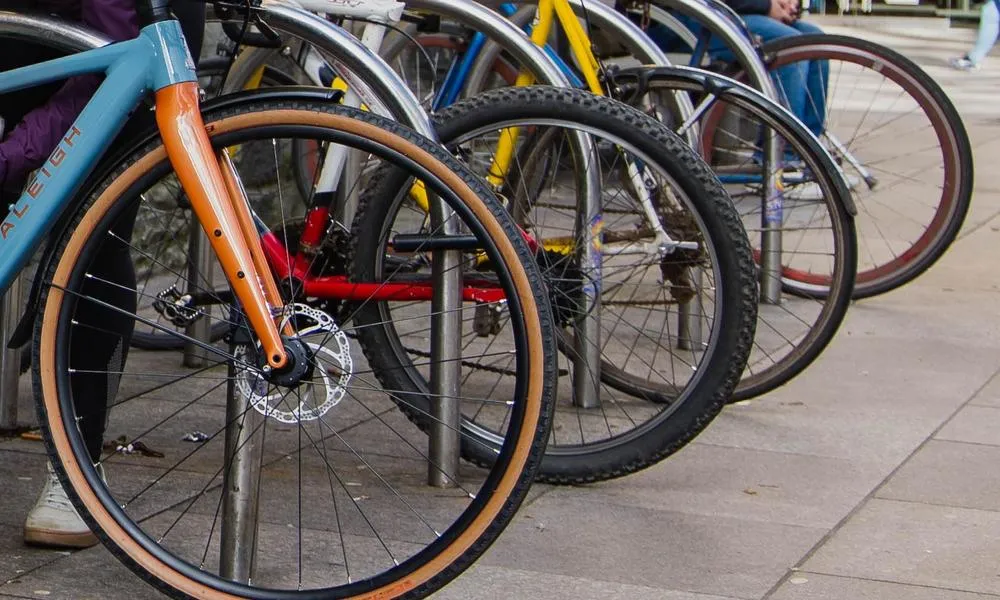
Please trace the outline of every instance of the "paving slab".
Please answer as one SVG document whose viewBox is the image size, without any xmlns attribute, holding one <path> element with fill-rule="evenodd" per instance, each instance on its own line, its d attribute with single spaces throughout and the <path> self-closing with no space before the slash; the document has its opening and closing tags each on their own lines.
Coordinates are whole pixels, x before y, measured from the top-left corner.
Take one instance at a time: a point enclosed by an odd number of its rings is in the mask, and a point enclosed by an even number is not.
<svg viewBox="0 0 1000 600">
<path fill-rule="evenodd" d="M 989 594 L 1000 594 L 1000 570 L 996 558 L 1000 553 L 1000 513 L 988 511 L 879 499 L 870 501 L 856 514 L 801 567 L 804 571 Z"/>
<path fill-rule="evenodd" d="M 833 528 L 856 504 L 858 499 L 879 483 L 889 471 L 875 463 L 806 455 L 741 449 L 694 443 L 661 464 L 626 478 L 580 488 L 556 488 L 549 492 L 553 500 L 564 499 L 594 500 L 628 506 L 685 513 L 711 517 L 721 517 L 809 527 Z"/>
<path fill-rule="evenodd" d="M 593 498 L 551 498 L 547 494 L 523 511 L 481 561 L 482 565 L 523 570 L 537 569 L 562 576 L 591 578 L 598 574 L 606 581 L 712 595 L 758 598 L 784 573 L 788 565 L 818 541 L 826 529 L 800 527 L 721 517 L 712 517 L 618 505 Z"/>
<path fill-rule="evenodd" d="M 534 571 L 476 565 L 437 594 L 433 598 L 444 600 L 468 600 L 472 598 L 484 600 L 507 600 L 513 597 L 526 598 L 536 598 L 548 600 L 730 600 L 732 596 L 704 595 L 581 577 L 569 577 Z"/>
<path fill-rule="evenodd" d="M 968 309 L 974 309 L 976 314 L 990 314 L 989 298 L 997 293 L 999 281 L 993 263 L 982 258 L 991 256 L 1000 238 L 1000 219 L 997 215 L 1000 208 L 992 207 L 982 210 L 980 198 L 1000 199 L 1000 193 L 991 192 L 974 195 L 972 216 L 968 218 L 958 239 L 938 262 L 911 284 L 902 289 L 874 299 L 874 303 L 892 302 L 892 306 L 905 301 L 915 302 L 919 306 L 930 304 L 930 293 L 939 293 L 936 314 L 943 320 L 941 325 L 963 321 L 968 325 L 978 321 L 968 318 Z M 997 327 L 991 320 L 979 320 L 984 327 Z M 976 213 L 981 210 L 983 214 L 978 221 Z M 927 325 L 933 327 L 936 323 L 928 321 Z"/>
<path fill-rule="evenodd" d="M 3 482 L 3 504 L 4 510 L 0 510 L 0 524 L 13 526 L 19 528 L 23 525 L 26 514 L 33 505 L 41 491 L 47 477 L 46 462 L 45 457 L 37 454 L 9 451 L 5 449 L 6 444 L 0 444 L 0 482 Z"/>
<path fill-rule="evenodd" d="M 1000 446 L 1000 408 L 985 406 L 966 406 L 934 437 L 937 439 Z"/>
<path fill-rule="evenodd" d="M 988 406 L 1000 408 L 1000 372 L 997 372 L 987 383 L 970 402 L 971 405 L 982 406 Z"/>
<path fill-rule="evenodd" d="M 875 495 L 880 498 L 995 511 L 1000 510 L 1000 472 L 995 468 L 1000 462 L 1000 447 L 933 440 L 920 449 Z"/>
<path fill-rule="evenodd" d="M 998 596 L 963 592 L 931 587 L 907 585 L 844 577 L 834 577 L 807 572 L 797 572 L 768 600 L 877 600 L 896 599 L 917 600 L 995 600 Z"/>
<path fill-rule="evenodd" d="M 79 551 L 26 573 L 14 580 L 0 586 L 0 594 L 13 594 L 21 597 L 74 600 L 148 600 L 164 598 L 155 589 L 144 583 L 102 547 L 98 546 L 84 551 Z"/>
<path fill-rule="evenodd" d="M 22 541 L 22 529 L 20 525 L 14 526 L 3 524 L 0 528 L 0 583 L 19 577 L 23 574 L 55 561 L 66 556 L 65 552 L 44 549 L 25 547 Z"/>
</svg>

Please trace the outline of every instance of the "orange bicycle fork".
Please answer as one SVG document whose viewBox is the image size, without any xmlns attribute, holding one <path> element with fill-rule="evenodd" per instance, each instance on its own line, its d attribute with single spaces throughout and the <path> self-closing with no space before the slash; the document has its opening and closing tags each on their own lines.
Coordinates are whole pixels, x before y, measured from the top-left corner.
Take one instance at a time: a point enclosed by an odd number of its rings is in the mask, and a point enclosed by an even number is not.
<svg viewBox="0 0 1000 600">
<path fill-rule="evenodd" d="M 284 367 L 288 360 L 272 309 L 283 305 L 277 285 L 266 262 L 259 238 L 254 230 L 245 195 L 227 153 L 223 150 L 217 155 L 211 146 L 199 108 L 199 87 L 194 81 L 169 85 L 156 92 L 156 119 L 169 159 L 250 324 L 257 335 L 267 360 L 267 366 L 276 369 Z"/>
</svg>

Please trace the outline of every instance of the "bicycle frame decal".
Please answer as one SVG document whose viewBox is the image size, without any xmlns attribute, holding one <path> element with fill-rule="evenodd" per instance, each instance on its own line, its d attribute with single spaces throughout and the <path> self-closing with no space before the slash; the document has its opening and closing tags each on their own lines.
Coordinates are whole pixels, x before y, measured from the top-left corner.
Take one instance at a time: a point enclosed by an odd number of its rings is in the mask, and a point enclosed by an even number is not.
<svg viewBox="0 0 1000 600">
<path fill-rule="evenodd" d="M 764 215 L 764 221 L 766 225 L 772 225 L 781 226 L 783 223 L 783 214 L 784 192 L 785 186 L 780 173 L 775 177 L 774 195 L 766 200 Z"/>
<path fill-rule="evenodd" d="M 48 168 L 49 164 L 54 169 L 61 165 L 67 153 L 74 145 L 73 138 L 83 134 L 74 124 L 70 129 L 66 136 L 64 136 L 45 164 L 38 170 L 30 182 L 26 187 L 27 194 L 33 198 L 37 198 L 41 191 L 44 187 L 45 183 L 52 175 Z M 45 181 L 41 181 L 38 175 L 39 174 L 45 177 Z"/>
<path fill-rule="evenodd" d="M 34 173 L 30 177 L 25 187 L 25 194 L 33 199 L 37 198 L 44 188 L 46 183 L 52 176 L 52 172 L 60 166 L 74 145 L 73 138 L 83 134 L 74 124 L 67 134 L 60 140 L 59 144 L 44 164 Z M 10 207 L 9 213 L 0 226 L 0 238 L 6 240 L 11 231 L 15 229 L 17 223 L 30 208 L 30 204 L 19 199 L 18 203 Z"/>
<path fill-rule="evenodd" d="M 0 225 L 0 290 L 6 291 L 12 281 L 43 240 L 110 145 L 134 109 L 148 93 L 176 83 L 197 80 L 179 25 L 174 21 L 166 21 L 145 27 L 137 38 L 69 56 L 0 73 L 0 93 L 7 93 L 79 75 L 104 73 L 105 79 L 79 116 Z"/>
</svg>

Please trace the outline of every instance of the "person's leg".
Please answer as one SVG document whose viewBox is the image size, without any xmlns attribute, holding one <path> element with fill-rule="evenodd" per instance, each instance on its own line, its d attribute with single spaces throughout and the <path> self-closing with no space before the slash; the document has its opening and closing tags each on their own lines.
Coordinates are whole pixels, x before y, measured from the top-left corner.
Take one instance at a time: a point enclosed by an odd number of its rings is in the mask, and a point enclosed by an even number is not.
<svg viewBox="0 0 1000 600">
<path fill-rule="evenodd" d="M 108 372 L 121 371 L 131 335 L 132 321 L 119 313 L 83 302 L 76 317 L 84 329 L 93 329 L 85 336 L 77 336 L 71 346 L 72 363 L 82 370 Z M 70 547 L 84 547 L 96 544 L 96 539 L 74 509 L 51 469 L 40 498 L 27 517 L 25 524 L 25 540 L 29 543 Z M 105 302 L 133 312 L 136 306 L 134 273 L 128 248 L 122 242 L 105 246 L 95 265 L 96 278 L 87 280 L 84 291 Z M 95 461 L 100 457 L 107 403 L 115 394 L 119 377 L 105 375 L 86 375 L 74 380 L 74 395 L 90 454 Z M 0 114 L 12 129 L 28 112 L 45 103 L 63 83 L 57 82 L 52 84 L 0 95 Z M 0 72 L 55 58 L 63 54 L 55 50 L 11 40 L 0 39 Z M 130 240 L 136 212 L 131 209 L 114 229 L 119 238 Z M 2 188 L 0 192 L 0 219 L 19 195 L 19 190 Z M 116 282 L 118 286 L 95 283 L 95 279 Z"/>
<path fill-rule="evenodd" d="M 133 316 L 137 307 L 136 278 L 130 252 L 130 242 L 138 206 L 138 202 L 126 212 L 112 229 L 114 235 L 108 237 L 88 271 L 91 276 L 82 284 L 81 295 L 74 316 L 76 333 L 70 341 L 70 363 L 77 372 L 73 375 L 72 384 L 75 405 L 80 427 L 92 459 L 96 463 L 101 457 L 108 406 L 116 396 L 121 373 L 125 365 L 134 324 Z M 94 297 L 98 302 L 87 300 Z"/>
<path fill-rule="evenodd" d="M 976 42 L 973 50 L 968 53 L 967 57 L 970 63 L 975 66 L 979 65 L 996 42 L 1000 31 L 1000 12 L 998 9 L 997 2 L 993 0 L 988 0 L 982 7 L 979 27 Z"/>
<path fill-rule="evenodd" d="M 91 276 L 84 283 L 74 317 L 76 324 L 70 344 L 70 364 L 78 371 L 72 375 L 71 383 L 77 417 L 91 458 L 96 464 L 101 457 L 109 404 L 115 401 L 130 342 L 134 321 L 128 316 L 136 311 L 136 281 L 129 245 L 136 215 L 137 204 L 122 215 L 98 253 L 88 271 Z M 52 547 L 84 548 L 96 544 L 97 540 L 70 502 L 65 491 L 50 467 L 48 479 L 38 500 L 26 518 L 23 537 L 28 544 Z M 114 306 L 121 310 L 110 309 L 106 305 Z"/>
<path fill-rule="evenodd" d="M 779 94 L 791 112 L 802 119 L 805 112 L 808 65 L 804 63 L 797 63 L 777 69 L 772 75 Z M 795 28 L 765 16 L 759 15 L 747 15 L 744 19 L 750 31 L 761 38 L 764 42 L 787 37 L 800 35 L 799 31 Z"/>
<path fill-rule="evenodd" d="M 820 135 L 824 128 L 829 75 L 829 62 L 825 60 L 814 60 L 807 63 L 805 94 L 801 112 L 794 112 L 814 135 Z M 823 33 L 822 29 L 811 23 L 801 20 L 791 25 L 802 34 L 819 34 Z"/>
<path fill-rule="evenodd" d="M 797 63 L 779 69 L 772 75 L 780 97 L 789 109 L 798 117 L 802 118 L 805 106 L 807 67 L 805 63 Z M 743 18 L 749 30 L 765 42 L 791 36 L 802 35 L 797 29 L 766 16 L 760 15 L 745 15 Z M 713 59 L 727 61 L 735 60 L 734 55 L 717 37 L 713 37 L 710 47 Z"/>
<path fill-rule="evenodd" d="M 803 121 L 806 113 L 808 63 L 795 63 L 779 69 L 772 73 L 772 78 L 782 103 L 794 114 Z M 786 37 L 801 35 L 799 30 L 769 17 L 761 15 L 744 15 L 744 20 L 749 30 L 765 42 Z M 716 37 L 710 46 L 714 60 L 734 61 L 736 57 Z M 795 156 L 785 156 L 786 160 L 790 162 L 797 160 Z"/>
</svg>

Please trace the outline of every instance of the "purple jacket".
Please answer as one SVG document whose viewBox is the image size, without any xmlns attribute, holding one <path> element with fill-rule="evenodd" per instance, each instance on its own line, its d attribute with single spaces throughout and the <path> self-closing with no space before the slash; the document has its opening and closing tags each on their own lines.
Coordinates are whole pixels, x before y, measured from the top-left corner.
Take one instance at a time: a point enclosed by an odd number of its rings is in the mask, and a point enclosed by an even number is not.
<svg viewBox="0 0 1000 600">
<path fill-rule="evenodd" d="M 28 113 L 0 145 L 0 182 L 11 183 L 21 182 L 30 171 L 40 167 L 98 87 L 101 78 L 95 74 L 70 78 L 45 104 Z M 68 20 L 78 21 L 116 41 L 131 39 L 138 35 L 138 22 L 133 0 L 33 0 L 29 3 L 37 10 L 55 14 Z"/>
</svg>

